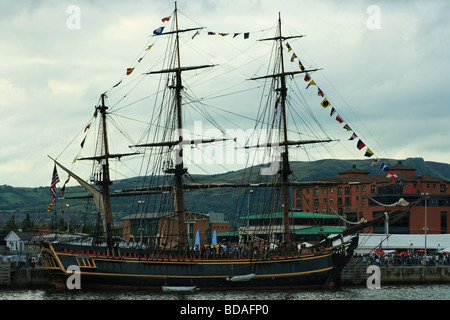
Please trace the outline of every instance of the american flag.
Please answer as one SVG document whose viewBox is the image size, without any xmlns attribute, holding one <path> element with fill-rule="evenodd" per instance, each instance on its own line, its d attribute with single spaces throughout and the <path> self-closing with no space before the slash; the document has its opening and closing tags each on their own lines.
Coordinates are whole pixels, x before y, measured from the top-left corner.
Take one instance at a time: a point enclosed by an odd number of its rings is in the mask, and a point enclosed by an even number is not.
<svg viewBox="0 0 450 320">
<path fill-rule="evenodd" d="M 51 184 L 50 186 L 50 190 L 53 195 L 54 199 L 56 196 L 55 188 L 57 183 L 60 182 L 56 167 L 56 165 L 55 163 L 52 178 Z"/>
<path fill-rule="evenodd" d="M 60 182 L 56 167 L 56 163 L 54 166 L 54 167 L 50 189 L 51 194 L 52 192 L 53 198 L 53 199 L 47 210 L 47 211 L 51 211 L 51 209 L 56 199 L 56 192 L 55 188 L 57 183 Z"/>
</svg>

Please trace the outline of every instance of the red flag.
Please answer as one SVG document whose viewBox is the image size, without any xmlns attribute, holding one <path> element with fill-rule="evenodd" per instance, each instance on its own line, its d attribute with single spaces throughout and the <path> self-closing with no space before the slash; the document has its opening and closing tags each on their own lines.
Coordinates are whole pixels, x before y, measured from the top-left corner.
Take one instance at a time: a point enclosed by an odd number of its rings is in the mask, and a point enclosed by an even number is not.
<svg viewBox="0 0 450 320">
<path fill-rule="evenodd" d="M 70 179 L 70 173 L 62 188 L 60 192 L 61 192 L 61 196 L 64 196 L 65 192 L 65 187 L 68 182 Z"/>
<path fill-rule="evenodd" d="M 319 88 L 318 89 L 318 95 L 322 96 L 323 98 L 324 96 L 324 95 L 323 91 Z"/>
<path fill-rule="evenodd" d="M 170 20 L 171 16 L 167 16 L 167 17 L 162 18 L 162 22 L 165 22 Z"/>
<path fill-rule="evenodd" d="M 393 171 L 390 171 L 387 175 L 386 177 L 389 178 L 394 179 L 398 177 Z"/>
<path fill-rule="evenodd" d="M 134 68 L 127 68 L 127 75 L 129 75 L 133 72 Z"/>
<path fill-rule="evenodd" d="M 293 62 L 295 58 L 297 58 L 296 54 L 294 52 L 293 54 L 290 61 Z"/>
<path fill-rule="evenodd" d="M 310 79 L 311 81 L 311 79 L 308 73 L 306 73 L 304 79 L 305 82 L 308 82 Z"/>
<path fill-rule="evenodd" d="M 357 144 L 357 148 L 360 150 L 366 145 L 361 141 L 363 140 L 359 140 Z"/>
</svg>

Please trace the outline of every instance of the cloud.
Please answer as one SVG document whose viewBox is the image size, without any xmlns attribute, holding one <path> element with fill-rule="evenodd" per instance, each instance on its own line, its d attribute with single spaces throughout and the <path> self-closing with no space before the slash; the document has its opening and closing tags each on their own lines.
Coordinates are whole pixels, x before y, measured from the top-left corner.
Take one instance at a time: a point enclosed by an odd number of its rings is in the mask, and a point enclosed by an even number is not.
<svg viewBox="0 0 450 320">
<path fill-rule="evenodd" d="M 274 36 L 279 11 L 283 19 L 283 31 L 287 34 L 306 34 L 304 38 L 292 41 L 292 47 L 306 65 L 324 69 L 312 75 L 332 103 L 379 157 L 422 157 L 426 160 L 444 162 L 449 158 L 449 144 L 446 130 L 450 115 L 447 109 L 450 60 L 449 56 L 450 28 L 446 15 L 450 5 L 447 1 L 364 1 L 353 3 L 338 1 L 224 1 L 177 1 L 182 22 L 189 26 L 207 27 L 194 41 L 188 42 L 191 36 L 182 38 L 183 64 L 219 64 L 214 69 L 185 75 L 186 95 L 203 100 L 217 120 L 227 129 L 236 124 L 245 129 L 254 127 L 248 118 L 255 118 L 260 98 L 260 84 L 246 79 L 267 74 L 267 53 L 272 44 L 255 41 L 261 37 Z M 69 149 L 67 159 L 73 157 L 83 136 L 83 128 L 92 116 L 100 94 L 108 90 L 122 78 L 125 70 L 134 64 L 151 38 L 152 31 L 162 24 L 161 18 L 173 13 L 173 3 L 165 1 L 78 1 L 74 4 L 80 8 L 80 29 L 69 29 L 66 23 L 72 14 L 66 10 L 75 3 L 57 1 L 0 3 L 0 29 L 6 30 L 1 39 L 0 107 L 2 114 L 0 129 L 2 152 L 0 156 L 0 183 L 16 186 L 48 185 L 53 165 L 46 155 L 57 155 L 73 140 L 76 147 Z M 131 117 L 131 106 L 136 107 L 141 120 L 149 119 L 148 110 L 152 105 L 153 75 L 134 88 L 136 82 L 125 83 L 112 92 L 107 102 L 120 108 L 124 115 Z M 342 141 L 330 147 L 328 151 L 341 158 L 364 158 L 347 139 L 347 134 L 322 108 L 314 90 L 308 89 L 302 93 L 311 111 L 333 137 Z M 136 70 L 135 77 L 155 67 L 160 61 L 155 57 L 167 49 L 160 39 Z M 367 29 L 367 7 L 377 5 L 380 10 L 380 29 Z M 214 37 L 207 37 L 207 30 L 219 32 L 251 32 L 250 40 Z M 188 103 L 185 115 L 196 121 L 200 106 Z M 146 125 L 121 118 L 119 123 L 142 129 Z M 307 150 L 311 158 L 327 157 L 326 151 Z M 304 89 L 304 81 L 299 77 L 298 87 Z M 134 140 L 143 133 L 131 132 Z M 305 159 L 303 148 L 299 157 Z M 90 175 L 87 166 L 84 175 Z"/>
</svg>

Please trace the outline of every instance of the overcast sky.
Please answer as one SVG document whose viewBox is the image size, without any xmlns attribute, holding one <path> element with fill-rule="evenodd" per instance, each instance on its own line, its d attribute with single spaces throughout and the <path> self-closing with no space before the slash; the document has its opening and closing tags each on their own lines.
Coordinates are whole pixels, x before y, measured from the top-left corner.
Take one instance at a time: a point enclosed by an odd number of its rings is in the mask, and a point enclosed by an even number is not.
<svg viewBox="0 0 450 320">
<path fill-rule="evenodd" d="M 213 42 L 204 32 L 252 32 L 248 40 L 236 39 L 236 50 L 250 50 L 259 37 L 267 34 L 256 31 L 272 29 L 275 25 L 280 11 L 288 32 L 299 32 L 307 37 L 292 41 L 293 50 L 302 58 L 323 70 L 313 76 L 328 97 L 361 131 L 376 156 L 400 159 L 411 157 L 421 157 L 428 161 L 450 163 L 450 113 L 448 104 L 450 93 L 450 38 L 450 1 L 386 1 L 220 0 L 179 0 L 178 6 L 188 27 L 203 26 L 207 28 L 195 39 L 199 48 L 232 52 L 232 45 L 223 50 L 218 42 Z M 20 187 L 49 186 L 53 165 L 47 155 L 56 157 L 89 120 L 100 95 L 122 78 L 124 70 L 133 64 L 155 29 L 162 25 L 161 18 L 173 13 L 174 3 L 166 0 L 128 1 L 0 1 L 0 111 L 0 183 Z M 312 105 L 318 105 L 317 114 L 326 114 L 324 126 L 345 141 L 348 137 L 337 123 L 328 117 L 328 111 L 321 110 L 316 92 L 306 91 L 305 97 L 313 99 Z M 338 155 L 343 159 L 365 159 L 362 153 L 358 151 Z M 217 52 L 217 61 L 204 61 L 208 63 L 221 63 L 222 56 Z M 237 113 L 243 108 L 238 106 L 241 99 L 236 98 Z M 255 66 L 255 73 L 265 74 Z M 300 87 L 307 87 L 301 78 Z"/>
</svg>

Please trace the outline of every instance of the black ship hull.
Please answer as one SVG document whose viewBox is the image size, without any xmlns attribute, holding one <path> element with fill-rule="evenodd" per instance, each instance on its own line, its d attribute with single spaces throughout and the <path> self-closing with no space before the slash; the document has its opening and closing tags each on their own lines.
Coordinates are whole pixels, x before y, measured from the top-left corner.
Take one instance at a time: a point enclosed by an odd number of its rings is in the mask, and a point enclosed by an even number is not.
<svg viewBox="0 0 450 320">
<path fill-rule="evenodd" d="M 163 287 L 194 287 L 203 290 L 238 289 L 263 289 L 317 287 L 331 287 L 339 284 L 341 270 L 353 254 L 354 246 L 339 250 L 329 248 L 318 252 L 260 258 L 205 258 L 193 255 L 189 256 L 181 255 L 171 252 L 130 249 L 122 249 L 114 254 L 108 254 L 105 248 L 60 244 L 42 243 L 41 248 L 45 266 L 54 277 L 57 288 L 62 289 L 66 288 L 67 281 L 73 273 L 67 271 L 70 266 L 75 266 L 79 268 L 80 282 L 81 289 L 152 289 L 159 290 Z"/>
</svg>

